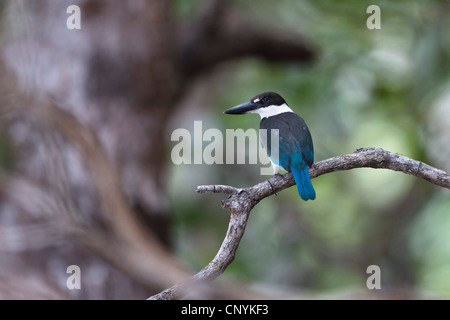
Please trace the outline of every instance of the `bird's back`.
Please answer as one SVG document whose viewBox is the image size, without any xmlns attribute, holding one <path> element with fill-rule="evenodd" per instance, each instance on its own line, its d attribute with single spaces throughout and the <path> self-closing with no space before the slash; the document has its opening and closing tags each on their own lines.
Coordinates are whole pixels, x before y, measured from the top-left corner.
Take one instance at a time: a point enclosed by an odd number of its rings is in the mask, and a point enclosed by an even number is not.
<svg viewBox="0 0 450 320">
<path fill-rule="evenodd" d="M 271 142 L 272 138 L 271 129 L 278 129 L 279 145 L 279 156 L 281 161 L 280 164 L 285 170 L 289 171 L 290 163 L 290 158 L 283 161 L 283 156 L 290 156 L 300 152 L 303 160 L 306 165 L 310 167 L 314 161 L 314 153 L 313 144 L 310 132 L 303 118 L 292 112 L 287 112 L 271 117 L 263 118 L 260 123 L 260 129 L 267 129 L 267 141 L 264 145 L 270 158 L 272 153 L 271 146 Z"/>
</svg>

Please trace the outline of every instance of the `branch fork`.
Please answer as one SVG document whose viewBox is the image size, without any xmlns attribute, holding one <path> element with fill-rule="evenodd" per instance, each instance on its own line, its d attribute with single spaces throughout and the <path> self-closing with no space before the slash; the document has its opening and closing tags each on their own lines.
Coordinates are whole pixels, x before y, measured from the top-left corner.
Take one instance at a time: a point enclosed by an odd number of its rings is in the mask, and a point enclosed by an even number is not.
<svg viewBox="0 0 450 320">
<path fill-rule="evenodd" d="M 283 175 L 275 175 L 267 180 L 250 187 L 244 188 L 222 185 L 202 185 L 197 187 L 197 193 L 223 193 L 229 195 L 228 199 L 222 201 L 222 208 L 229 208 L 231 213 L 227 233 L 218 252 L 212 261 L 187 282 L 175 285 L 149 298 L 153 300 L 168 299 L 177 299 L 182 297 L 187 293 L 190 286 L 199 282 L 212 281 L 225 271 L 234 259 L 239 244 L 244 234 L 246 225 L 251 211 L 261 200 L 296 184 L 291 172 Z M 416 176 L 440 187 L 450 189 L 450 175 L 444 171 L 410 158 L 378 148 L 360 148 L 353 153 L 334 157 L 313 164 L 310 170 L 310 177 L 314 178 L 327 173 L 366 167 L 377 169 L 386 169 L 397 171 Z"/>
</svg>

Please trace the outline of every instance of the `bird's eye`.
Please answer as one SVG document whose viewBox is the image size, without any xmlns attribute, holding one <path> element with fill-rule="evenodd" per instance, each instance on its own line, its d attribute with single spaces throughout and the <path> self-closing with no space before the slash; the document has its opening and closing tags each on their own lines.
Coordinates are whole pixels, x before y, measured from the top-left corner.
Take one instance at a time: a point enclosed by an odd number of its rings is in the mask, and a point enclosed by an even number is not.
<svg viewBox="0 0 450 320">
<path fill-rule="evenodd" d="M 267 103 L 269 100 L 269 96 L 268 98 L 267 96 L 263 98 L 262 101 L 263 103 Z"/>
</svg>

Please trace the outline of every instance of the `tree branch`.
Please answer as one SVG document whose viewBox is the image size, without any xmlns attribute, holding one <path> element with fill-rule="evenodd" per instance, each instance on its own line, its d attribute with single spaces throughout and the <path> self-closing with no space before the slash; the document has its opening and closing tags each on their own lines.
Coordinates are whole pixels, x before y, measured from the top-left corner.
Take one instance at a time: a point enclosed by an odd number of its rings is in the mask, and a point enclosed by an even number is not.
<svg viewBox="0 0 450 320">
<path fill-rule="evenodd" d="M 191 286 L 201 281 L 212 281 L 225 271 L 234 259 L 239 243 L 243 236 L 250 212 L 256 204 L 263 199 L 294 185 L 295 181 L 291 173 L 276 175 L 270 179 L 248 188 L 238 188 L 222 185 L 197 186 L 197 192 L 202 193 L 212 192 L 229 194 L 228 199 L 222 201 L 222 208 L 230 208 L 231 214 L 228 229 L 224 240 L 217 254 L 210 263 L 187 282 L 177 284 L 149 298 L 153 300 L 166 299 L 177 299 L 185 295 Z M 310 170 L 310 177 L 314 178 L 327 173 L 365 167 L 379 169 L 386 169 L 403 172 L 426 180 L 440 187 L 450 189 L 450 176 L 446 172 L 416 160 L 378 148 L 357 149 L 354 153 L 335 157 L 315 163 Z"/>
</svg>

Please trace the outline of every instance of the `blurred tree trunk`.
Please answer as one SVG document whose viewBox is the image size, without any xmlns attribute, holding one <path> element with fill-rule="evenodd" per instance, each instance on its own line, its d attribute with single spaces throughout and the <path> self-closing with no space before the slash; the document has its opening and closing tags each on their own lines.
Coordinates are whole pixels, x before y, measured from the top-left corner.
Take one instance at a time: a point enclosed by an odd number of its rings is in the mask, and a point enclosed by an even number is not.
<svg viewBox="0 0 450 320">
<path fill-rule="evenodd" d="M 174 72 L 174 53 L 171 42 L 174 36 L 174 25 L 169 14 L 169 1 L 56 1 L 52 0 L 35 6 L 31 1 L 10 4 L 11 31 L 17 30 L 22 22 L 30 23 L 19 37 L 5 47 L 7 61 L 19 75 L 19 81 L 31 91 L 50 95 L 81 122 L 95 132 L 105 150 L 119 169 L 124 190 L 131 204 L 163 242 L 168 243 L 167 201 L 164 190 L 164 126 L 174 104 L 179 98 L 177 78 Z M 83 282 L 94 283 L 99 274 L 105 277 L 104 282 L 80 291 L 83 298 L 108 298 L 108 294 L 117 292 L 120 297 L 134 298 L 146 296 L 136 283 L 130 287 L 130 279 L 107 266 L 82 248 L 58 246 L 56 252 L 52 250 L 40 257 L 30 257 L 33 253 L 25 250 L 18 259 L 16 263 L 32 261 L 35 268 L 52 278 L 52 274 L 64 274 L 67 265 L 76 264 L 93 275 L 83 273 Z M 81 157 L 64 157 L 62 164 L 67 170 L 68 183 L 72 197 L 84 202 L 77 204 L 87 217 L 99 216 L 97 199 Z M 43 186 L 55 185 L 55 175 L 48 175 L 39 169 L 50 165 L 46 157 L 36 158 L 37 149 L 45 144 L 45 138 L 32 139 L 34 133 L 44 130 L 28 125 L 29 132 L 20 147 L 25 153 L 26 160 L 21 165 L 27 176 Z M 82 16 L 82 30 L 69 31 L 66 27 L 66 8 L 73 3 L 80 5 Z M 58 270 L 44 270 L 49 260 L 57 260 Z M 60 141 L 57 152 L 70 154 L 70 147 Z M 18 119 L 12 129 L 23 124 L 23 119 Z M 61 248 L 66 254 L 61 257 Z M 66 281 L 58 283 L 64 287 Z"/>
<path fill-rule="evenodd" d="M 121 188 L 139 220 L 166 245 L 170 247 L 169 232 L 170 224 L 167 213 L 169 209 L 164 178 L 168 159 L 165 151 L 166 125 L 196 77 L 203 76 L 218 63 L 250 55 L 277 61 L 310 61 L 313 53 L 297 33 L 271 33 L 263 28 L 255 28 L 225 1 L 207 1 L 195 21 L 180 21 L 175 19 L 171 1 L 161 0 L 108 1 L 104 0 L 41 0 L 38 5 L 35 1 L 10 1 L 4 5 L 3 19 L 7 34 L 2 47 L 3 59 L 18 78 L 18 90 L 28 93 L 37 101 L 50 98 L 61 108 L 93 133 L 118 171 Z M 44 228 L 36 228 L 37 240 L 29 233 L 30 240 L 23 233 L 15 236 L 22 237 L 21 246 L 4 243 L 0 255 L 0 263 L 11 276 L 8 280 L 35 272 L 39 273 L 43 283 L 56 287 L 48 292 L 60 292 L 59 297 L 97 298 L 143 298 L 160 289 L 144 286 L 124 272 L 117 269 L 81 244 L 51 235 L 52 221 L 48 221 L 40 208 L 20 208 L 5 197 L 1 202 L 0 217 L 5 226 L 19 226 L 25 223 L 43 223 Z M 50 128 L 26 112 L 14 111 L 6 123 L 9 134 L 19 154 L 14 170 L 50 194 L 59 192 L 82 216 L 75 218 L 99 233 L 108 233 L 104 220 L 109 212 L 101 212 L 97 190 L 82 155 Z M 68 293 L 66 286 L 66 267 L 72 264 L 78 264 L 83 272 L 83 282 L 87 289 Z M 74 4 L 81 8 L 81 30 L 66 29 L 67 7 Z M 20 296 L 20 287 L 10 291 L 10 297 Z M 36 292 L 23 293 L 24 297 L 41 296 Z M 49 297 L 58 297 L 57 293 L 48 293 Z"/>
</svg>

